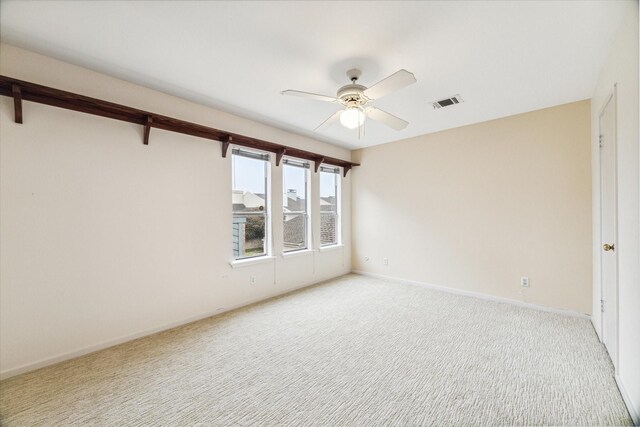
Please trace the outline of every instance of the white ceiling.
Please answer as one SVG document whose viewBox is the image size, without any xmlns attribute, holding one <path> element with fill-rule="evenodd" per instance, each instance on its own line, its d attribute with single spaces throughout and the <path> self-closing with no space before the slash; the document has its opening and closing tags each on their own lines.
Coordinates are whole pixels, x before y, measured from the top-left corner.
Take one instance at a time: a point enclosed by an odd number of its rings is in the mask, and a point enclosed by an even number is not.
<svg viewBox="0 0 640 427">
<path fill-rule="evenodd" d="M 0 2 L 0 36 L 3 41 L 178 96 L 348 148 L 369 146 L 588 98 L 593 94 L 598 74 L 623 13 L 630 13 L 631 2 L 605 1 L 547 1 L 313 2 L 234 2 L 5 1 Z M 405 130 L 398 132 L 368 120 L 364 139 L 338 124 L 319 134 L 312 130 L 340 107 L 336 105 L 280 95 L 281 90 L 290 89 L 333 95 L 339 86 L 349 83 L 344 72 L 353 67 L 362 69 L 361 85 L 369 86 L 401 68 L 414 72 L 418 82 L 377 101 L 375 105 L 411 122 Z M 432 110 L 431 101 L 460 93 L 465 103 L 446 109 Z"/>
</svg>

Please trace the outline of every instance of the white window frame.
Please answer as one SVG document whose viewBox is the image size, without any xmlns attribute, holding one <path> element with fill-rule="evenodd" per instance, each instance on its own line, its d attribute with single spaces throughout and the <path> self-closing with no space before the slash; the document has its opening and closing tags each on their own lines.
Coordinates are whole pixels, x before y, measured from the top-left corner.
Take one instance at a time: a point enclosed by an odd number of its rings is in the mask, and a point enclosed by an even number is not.
<svg viewBox="0 0 640 427">
<path fill-rule="evenodd" d="M 319 174 L 326 173 L 335 173 L 336 177 L 335 182 L 336 209 L 335 214 L 336 218 L 335 227 L 335 242 L 322 244 L 321 229 L 320 231 L 319 241 L 320 243 L 320 248 L 327 248 L 341 246 L 342 242 L 342 231 L 341 210 L 342 206 L 341 199 L 341 176 L 342 178 L 341 168 L 335 166 L 322 164 L 320 167 L 318 172 Z M 320 208 L 320 222 L 322 225 L 321 191 L 319 192 Z M 319 175 L 319 179 L 321 179 L 321 175 Z"/>
<path fill-rule="evenodd" d="M 233 156 L 238 155 L 264 161 L 265 197 L 265 207 L 263 213 L 260 214 L 256 213 L 256 216 L 261 215 L 264 217 L 265 226 L 264 247 L 264 253 L 253 256 L 242 256 L 236 257 L 232 249 L 232 255 L 233 263 L 238 263 L 256 261 L 264 259 L 272 258 L 272 241 L 271 210 L 271 157 L 269 153 L 256 150 L 247 149 L 243 147 L 233 147 L 231 151 L 232 157 L 232 179 L 235 172 L 235 164 Z M 235 211 L 233 211 L 233 200 L 232 202 L 232 219 L 235 215 Z M 232 198 L 234 189 L 232 184 Z"/>
<path fill-rule="evenodd" d="M 287 197 L 286 193 L 287 189 L 285 185 L 285 178 L 284 167 L 296 167 L 304 169 L 305 209 L 306 210 L 288 213 L 284 213 L 284 199 L 283 202 L 283 228 L 282 232 L 283 254 L 287 255 L 302 251 L 307 251 L 312 248 L 311 229 L 311 206 L 310 202 L 311 198 L 310 177 L 310 162 L 293 158 L 285 157 L 282 163 L 282 169 L 283 198 Z M 304 247 L 289 250 L 285 249 L 284 224 L 284 219 L 287 215 L 302 215 L 305 221 L 304 230 L 305 236 L 304 234 L 305 243 Z"/>
</svg>

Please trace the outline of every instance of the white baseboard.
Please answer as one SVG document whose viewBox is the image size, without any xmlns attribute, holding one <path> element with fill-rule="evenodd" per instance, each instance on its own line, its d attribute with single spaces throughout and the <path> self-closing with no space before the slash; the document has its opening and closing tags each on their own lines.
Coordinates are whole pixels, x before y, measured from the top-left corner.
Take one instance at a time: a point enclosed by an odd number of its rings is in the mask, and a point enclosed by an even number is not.
<svg viewBox="0 0 640 427">
<path fill-rule="evenodd" d="M 55 356 L 26 364 L 0 372 L 0 380 L 2 380 L 24 373 L 59 363 L 68 360 L 92 353 L 130 341 L 198 321 L 210 317 L 228 312 L 243 307 L 283 295 L 307 287 L 323 283 L 334 278 L 334 277 L 290 288 L 272 293 L 260 298 L 253 299 L 221 309 L 210 311 L 184 319 L 134 333 L 117 338 L 109 340 Z"/>
<path fill-rule="evenodd" d="M 550 312 L 568 316 L 581 318 L 590 320 L 590 315 L 574 311 L 549 307 L 525 302 L 478 292 L 464 290 L 423 282 L 382 275 L 353 269 L 352 273 L 386 280 L 391 280 L 400 283 L 419 286 L 454 294 L 468 296 L 491 301 L 516 305 L 542 311 Z"/>
<path fill-rule="evenodd" d="M 627 393 L 626 389 L 621 379 L 617 373 L 615 376 L 615 380 L 617 384 L 619 390 L 623 398 L 624 402 L 633 421 L 635 426 L 640 426 L 640 408 L 635 408 L 632 401 Z"/>
</svg>

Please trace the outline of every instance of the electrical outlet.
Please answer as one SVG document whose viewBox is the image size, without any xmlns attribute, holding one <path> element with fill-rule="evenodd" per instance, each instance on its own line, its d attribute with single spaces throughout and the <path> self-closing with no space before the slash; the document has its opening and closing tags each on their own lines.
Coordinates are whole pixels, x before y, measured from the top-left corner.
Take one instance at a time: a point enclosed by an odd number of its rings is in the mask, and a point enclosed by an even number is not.
<svg viewBox="0 0 640 427">
<path fill-rule="evenodd" d="M 253 275 L 251 275 L 250 278 L 250 285 L 255 285 L 256 283 L 256 277 Z"/>
<path fill-rule="evenodd" d="M 521 286 L 524 287 L 528 287 L 530 286 L 529 281 L 529 279 L 530 278 L 522 276 L 524 277 L 521 277 Z"/>
<path fill-rule="evenodd" d="M 388 258 L 383 258 L 383 264 L 386 266 L 388 266 L 389 263 Z"/>
</svg>

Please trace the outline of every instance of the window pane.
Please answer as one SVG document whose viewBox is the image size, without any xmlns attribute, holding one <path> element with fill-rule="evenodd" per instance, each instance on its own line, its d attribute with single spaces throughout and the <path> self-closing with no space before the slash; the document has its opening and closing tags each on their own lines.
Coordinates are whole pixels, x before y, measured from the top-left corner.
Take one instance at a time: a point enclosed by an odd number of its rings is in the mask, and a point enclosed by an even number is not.
<svg viewBox="0 0 640 427">
<path fill-rule="evenodd" d="M 320 203 L 321 225 L 320 242 L 321 246 L 331 245 L 339 243 L 338 239 L 339 233 L 339 216 L 338 195 L 339 175 L 335 173 L 320 171 Z"/>
<path fill-rule="evenodd" d="M 267 224 L 266 220 L 267 204 L 267 197 L 266 178 L 267 164 L 264 160 L 249 158 L 233 154 L 232 158 L 233 178 L 233 193 L 232 197 L 233 211 L 233 221 L 232 226 L 233 238 L 232 242 L 233 254 L 235 259 L 266 255 L 267 251 Z"/>
<path fill-rule="evenodd" d="M 321 212 L 321 231 L 320 235 L 321 239 L 321 245 L 328 245 L 337 243 L 337 235 L 336 231 L 337 221 L 337 214 L 330 212 Z"/>
<path fill-rule="evenodd" d="M 261 215 L 240 215 L 234 214 L 233 221 L 233 252 L 234 258 L 242 258 L 266 255 L 266 250 L 265 246 L 266 238 L 265 240 L 266 229 L 265 216 Z"/>
<path fill-rule="evenodd" d="M 306 212 L 306 179 L 307 169 L 299 167 L 284 165 L 283 168 L 283 205 L 285 213 L 288 212 Z"/>
<path fill-rule="evenodd" d="M 337 187 L 336 189 L 338 175 L 333 173 L 320 172 L 320 195 L 321 199 L 320 203 L 321 205 L 320 210 L 324 212 L 329 211 L 333 212 L 337 212 Z"/>
<path fill-rule="evenodd" d="M 307 219 L 306 214 L 284 214 L 284 252 L 303 249 L 307 248 L 306 239 Z"/>
<path fill-rule="evenodd" d="M 233 155 L 233 191 L 240 191 L 249 192 L 260 195 L 265 201 L 266 187 L 265 173 L 266 165 L 266 161 L 235 155 Z"/>
<path fill-rule="evenodd" d="M 308 169 L 300 167 L 283 164 L 283 209 L 284 215 L 283 234 L 284 252 L 305 249 L 308 247 L 307 241 L 308 219 L 306 214 L 307 210 L 307 177 Z"/>
</svg>

